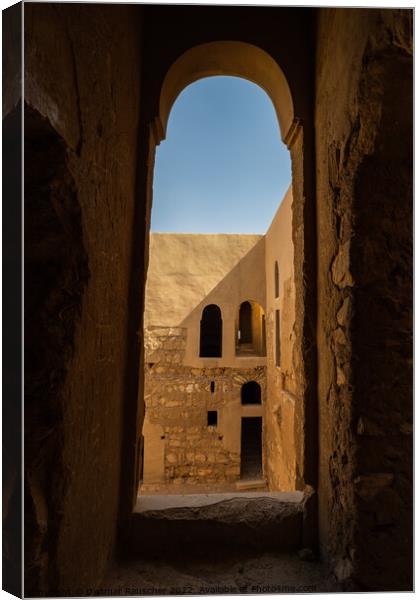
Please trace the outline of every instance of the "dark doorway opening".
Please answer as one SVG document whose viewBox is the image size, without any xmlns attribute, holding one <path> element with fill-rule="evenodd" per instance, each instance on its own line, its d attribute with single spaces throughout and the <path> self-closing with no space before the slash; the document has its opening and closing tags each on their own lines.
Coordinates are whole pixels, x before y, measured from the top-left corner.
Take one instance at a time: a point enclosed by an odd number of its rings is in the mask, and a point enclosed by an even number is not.
<svg viewBox="0 0 420 600">
<path fill-rule="evenodd" d="M 262 417 L 243 417 L 241 421 L 241 479 L 262 479 Z"/>
</svg>

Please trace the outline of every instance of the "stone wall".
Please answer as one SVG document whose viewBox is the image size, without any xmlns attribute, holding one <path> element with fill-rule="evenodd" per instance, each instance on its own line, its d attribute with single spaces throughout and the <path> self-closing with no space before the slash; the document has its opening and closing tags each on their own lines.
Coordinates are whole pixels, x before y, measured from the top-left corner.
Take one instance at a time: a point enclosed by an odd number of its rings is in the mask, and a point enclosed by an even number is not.
<svg viewBox="0 0 420 600">
<path fill-rule="evenodd" d="M 126 378 L 129 360 L 139 364 L 138 309 L 134 320 L 128 317 L 133 247 L 141 248 L 142 242 L 134 232 L 137 144 L 140 102 L 141 6 L 72 5 L 35 3 L 25 6 L 25 129 L 27 136 L 25 218 L 25 317 L 27 341 L 25 352 L 25 548 L 26 554 L 25 595 L 84 595 L 101 580 L 115 546 L 122 498 L 120 488 L 133 458 L 122 459 L 122 451 L 130 424 L 124 432 L 126 406 L 132 400 L 137 408 L 137 368 L 134 383 Z M 136 307 L 141 292 L 136 290 Z"/>
<path fill-rule="evenodd" d="M 293 194 L 290 186 L 265 236 L 188 234 L 151 234 L 151 248 L 145 308 L 145 395 L 146 407 L 145 438 L 145 481 L 213 482 L 232 481 L 239 478 L 241 419 L 244 409 L 240 403 L 241 385 L 253 379 L 261 384 L 263 403 L 251 416 L 263 415 L 263 449 L 264 475 L 271 490 L 291 491 L 302 483 L 297 457 L 303 454 L 303 421 L 297 417 L 303 412 L 303 394 L 299 395 L 296 380 L 296 334 L 295 327 L 296 301 L 292 231 Z M 221 358 L 207 359 L 199 356 L 200 321 L 203 307 L 211 303 L 221 307 L 223 326 L 223 349 Z M 235 352 L 240 303 L 246 300 L 251 303 L 259 333 L 265 306 L 266 349 L 267 357 L 255 343 L 256 351 Z M 275 310 L 280 312 L 280 330 L 281 366 L 275 364 Z M 226 430 L 221 436 L 206 424 L 207 409 L 221 412 L 217 431 Z M 274 261 L 279 265 L 279 298 L 274 297 Z M 210 393 L 211 380 L 216 384 L 215 393 Z"/>
<path fill-rule="evenodd" d="M 222 321 L 222 356 L 210 364 L 220 366 L 245 366 L 249 367 L 262 364 L 265 359 L 260 357 L 236 358 L 237 324 L 240 304 L 244 301 L 256 301 L 264 310 L 265 304 L 265 280 L 264 263 L 265 241 L 262 235 L 220 234 L 197 234 L 151 233 L 150 238 L 150 261 L 146 288 L 145 327 L 154 326 L 181 326 L 188 329 L 184 364 L 196 367 L 208 366 L 208 360 L 199 356 L 200 339 L 200 326 L 203 310 L 208 304 L 215 304 L 220 308 Z"/>
<path fill-rule="evenodd" d="M 319 520 L 321 549 L 332 561 L 337 577 L 347 585 L 366 590 L 411 589 L 412 581 L 411 425 L 412 409 L 411 351 L 412 183 L 412 80 L 411 11 L 399 11 L 323 9 L 319 10 L 315 109 L 317 170 L 319 414 L 320 440 Z"/>
<path fill-rule="evenodd" d="M 188 329 L 179 327 L 155 327 L 145 329 L 145 398 L 146 410 L 144 432 L 144 490 L 152 488 L 154 484 L 204 484 L 208 485 L 233 482 L 240 478 L 240 441 L 241 417 L 244 412 L 241 406 L 241 387 L 248 381 L 255 381 L 261 385 L 262 405 L 255 407 L 253 412 L 261 414 L 265 403 L 265 367 L 246 369 L 222 367 L 216 368 L 206 367 L 198 368 L 183 365 Z M 207 425 L 207 411 L 218 411 L 217 426 Z"/>
<path fill-rule="evenodd" d="M 294 272 L 294 251 L 292 239 L 292 216 L 293 194 L 290 186 L 266 234 L 266 255 L 265 259 L 267 315 L 267 404 L 265 413 L 267 468 L 268 483 L 271 489 L 285 491 L 296 489 L 301 483 L 298 479 L 299 469 L 297 463 L 298 451 L 302 452 L 303 434 L 297 421 L 298 405 L 303 403 L 303 397 L 297 394 L 295 355 L 296 334 L 295 327 L 296 296 Z M 280 366 L 276 365 L 276 310 L 279 310 L 280 336 Z M 279 280 L 279 296 L 275 292 L 275 265 L 276 261 L 278 266 Z"/>
</svg>

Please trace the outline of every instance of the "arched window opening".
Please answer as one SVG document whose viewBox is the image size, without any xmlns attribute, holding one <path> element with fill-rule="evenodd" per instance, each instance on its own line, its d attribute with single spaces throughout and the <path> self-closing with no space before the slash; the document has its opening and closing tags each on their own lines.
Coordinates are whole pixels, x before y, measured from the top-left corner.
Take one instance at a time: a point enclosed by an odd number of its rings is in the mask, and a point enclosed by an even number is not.
<svg viewBox="0 0 420 600">
<path fill-rule="evenodd" d="M 240 306 L 237 320 L 236 333 L 236 356 L 265 356 L 266 350 L 265 315 L 263 309 L 258 303 L 251 301 L 243 301 Z"/>
<path fill-rule="evenodd" d="M 279 296 L 279 270 L 278 263 L 279 262 L 275 261 L 274 275 L 275 291 L 275 298 L 278 298 Z"/>
<path fill-rule="evenodd" d="M 240 307 L 239 318 L 239 327 L 238 344 L 252 344 L 252 308 L 250 303 L 247 301 L 242 303 Z"/>
<path fill-rule="evenodd" d="M 203 309 L 202 318 L 200 322 L 200 357 L 222 357 L 222 324 L 221 309 L 216 305 L 212 304 L 207 306 Z"/>
<path fill-rule="evenodd" d="M 248 405 L 261 404 L 261 388 L 259 384 L 254 381 L 250 381 L 242 386 L 241 391 L 241 405 Z"/>
<path fill-rule="evenodd" d="M 164 494 L 170 485 L 193 478 L 200 484 L 214 481 L 211 468 L 231 483 L 238 478 L 261 481 L 272 436 L 276 436 L 276 427 L 263 429 L 267 447 L 263 446 L 262 399 L 274 403 L 275 395 L 268 392 L 275 379 L 269 382 L 264 369 L 267 343 L 271 345 L 274 334 L 274 319 L 265 319 L 265 309 L 271 315 L 276 306 L 272 290 L 265 305 L 267 279 L 273 287 L 273 267 L 278 254 L 277 238 L 290 242 L 278 223 L 289 218 L 291 193 L 281 194 L 291 181 L 289 146 L 301 132 L 300 121 L 296 120 L 286 82 L 275 63 L 248 44 L 225 42 L 194 48 L 181 56 L 169 70 L 161 90 L 160 109 L 151 127 L 151 143 L 159 146 L 154 164 L 153 185 L 148 190 L 150 204 L 153 196 L 151 250 L 146 297 L 145 328 L 151 341 L 146 348 L 145 364 L 156 360 L 161 370 L 167 368 L 183 381 L 162 393 L 169 406 L 179 404 L 182 396 L 182 419 L 195 419 L 196 392 L 205 391 L 198 444 L 210 444 L 216 440 L 240 452 L 240 466 L 236 457 L 222 466 L 209 457 L 203 470 L 201 453 L 185 452 L 196 442 L 186 439 L 167 462 L 173 445 L 170 432 L 165 436 L 156 426 L 155 463 Z M 271 465 L 266 475 L 274 489 L 279 485 L 294 488 L 293 456 L 285 476 L 279 465 L 284 458 L 280 455 Z M 241 411 L 233 416 L 227 401 L 234 387 L 232 368 L 242 370 Z M 145 380 L 146 420 L 151 411 L 147 404 L 160 381 L 155 369 L 148 369 Z M 271 227 L 270 251 L 266 253 L 266 241 L 256 242 L 251 238 L 232 240 L 232 252 L 224 236 L 214 245 L 214 235 L 268 236 Z M 206 369 L 198 384 L 192 383 L 188 365 Z M 243 139 L 253 139 L 250 155 L 242 157 L 243 147 L 250 147 L 235 136 L 239 130 Z M 264 200 L 256 207 L 254 189 L 264 189 Z M 240 199 L 240 211 L 230 202 L 232 188 Z M 264 179 L 251 186 L 247 183 L 254 173 Z M 288 280 L 289 273 L 287 261 L 281 266 L 283 279 Z M 166 431 L 166 411 L 162 411 L 159 427 Z M 250 366 L 262 369 L 258 375 L 250 375 Z M 214 181 L 220 189 L 210 190 L 209 182 Z M 277 116 L 279 120 L 270 125 L 269 118 Z M 155 352 L 158 343 L 166 352 Z M 222 339 L 227 330 L 230 340 Z M 245 93 L 250 95 L 250 102 L 245 101 Z M 259 113 L 251 118 L 251 110 Z M 253 74 L 255 64 L 259 73 Z"/>
</svg>

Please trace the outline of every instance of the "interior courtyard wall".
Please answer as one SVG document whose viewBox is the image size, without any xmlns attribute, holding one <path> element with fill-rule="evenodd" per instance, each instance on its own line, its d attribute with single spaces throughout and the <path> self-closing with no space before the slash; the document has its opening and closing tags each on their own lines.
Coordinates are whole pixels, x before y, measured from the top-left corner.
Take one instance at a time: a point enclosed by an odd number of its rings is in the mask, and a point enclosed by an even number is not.
<svg viewBox="0 0 420 600">
<path fill-rule="evenodd" d="M 270 488 L 287 491 L 296 488 L 296 445 L 303 441 L 295 436 L 295 404 L 301 402 L 296 393 L 294 358 L 295 332 L 295 303 L 294 258 L 292 235 L 292 210 L 293 194 L 290 186 L 275 215 L 265 237 L 266 242 L 265 265 L 266 278 L 267 334 L 267 398 L 265 428 L 265 435 L 267 454 L 267 475 Z M 280 366 L 276 366 L 276 309 L 280 315 Z M 279 280 L 279 297 L 275 292 L 275 265 L 276 261 L 278 266 Z"/>
<path fill-rule="evenodd" d="M 265 243 L 262 235 L 222 234 L 165 234 L 153 233 L 150 237 L 151 242 L 150 261 L 146 292 L 148 298 L 145 310 L 145 329 L 152 326 L 183 327 L 188 330 L 185 352 L 184 364 L 196 367 L 208 366 L 210 360 L 213 366 L 253 366 L 262 362 L 263 358 L 247 357 L 235 357 L 235 324 L 240 305 L 243 301 L 252 300 L 265 308 L 265 276 L 264 269 Z M 210 359 L 199 357 L 200 323 L 203 310 L 209 304 L 216 304 L 221 310 L 223 324 L 222 343 L 222 357 Z"/>
<path fill-rule="evenodd" d="M 412 430 L 410 425 L 412 405 L 411 348 L 411 236 L 412 184 L 411 174 L 412 134 L 412 34 L 411 11 L 321 9 L 319 13 L 316 73 L 316 113 L 318 268 L 318 351 L 322 359 L 319 363 L 320 448 L 319 513 L 321 550 L 332 560 L 337 578 L 358 589 L 412 589 L 412 509 L 411 482 Z"/>
<path fill-rule="evenodd" d="M 128 389 L 126 377 L 128 339 L 134 339 L 138 349 L 137 328 L 129 329 L 128 302 L 131 275 L 140 91 L 141 21 L 142 8 L 135 6 L 35 4 L 25 4 L 25 84 L 26 120 L 33 139 L 33 152 L 27 166 L 39 160 L 44 169 L 49 167 L 47 192 L 31 214 L 32 190 L 27 190 L 25 233 L 27 241 L 25 292 L 26 318 L 39 329 L 39 337 L 31 337 L 31 359 L 25 363 L 26 494 L 25 498 L 26 522 L 26 595 L 39 594 L 84 593 L 100 581 L 115 546 L 120 506 L 121 464 L 128 465 L 122 458 L 125 404 L 129 398 L 137 403 L 137 388 Z M 60 253 L 55 254 L 55 231 L 47 238 L 36 231 L 45 214 L 70 248 L 81 250 L 75 262 L 58 264 Z M 60 266 L 59 276 L 40 292 L 30 275 L 36 267 L 51 275 L 51 264 Z M 63 160 L 55 170 L 55 157 L 47 154 L 51 138 L 56 140 Z M 46 134 L 38 139 L 38 129 Z M 52 335 L 55 344 L 47 345 Z"/>
<path fill-rule="evenodd" d="M 150 258 L 146 290 L 145 321 L 145 395 L 146 413 L 144 434 L 144 489 L 151 489 L 158 484 L 199 484 L 232 483 L 240 478 L 241 418 L 245 416 L 262 416 L 265 403 L 265 356 L 236 357 L 235 352 L 235 324 L 240 304 L 248 299 L 254 300 L 265 310 L 265 239 L 259 235 L 213 234 L 167 234 L 151 233 L 150 238 Z M 223 328 L 222 356 L 213 358 L 200 357 L 200 323 L 204 307 L 214 303 L 221 309 Z M 260 384 L 262 392 L 262 406 L 241 406 L 241 389 L 243 384 L 253 380 Z M 217 426 L 207 426 L 207 411 L 218 411 Z M 156 452 L 160 459 L 153 460 L 152 456 Z"/>
</svg>

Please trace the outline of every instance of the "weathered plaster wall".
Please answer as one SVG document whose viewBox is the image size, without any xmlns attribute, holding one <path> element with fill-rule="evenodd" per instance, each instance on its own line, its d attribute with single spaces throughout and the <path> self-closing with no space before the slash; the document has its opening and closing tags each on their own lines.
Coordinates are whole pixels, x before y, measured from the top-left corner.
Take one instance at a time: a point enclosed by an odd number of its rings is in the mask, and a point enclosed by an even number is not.
<svg viewBox="0 0 420 600">
<path fill-rule="evenodd" d="M 28 326 L 25 370 L 26 396 L 25 417 L 26 439 L 26 595 L 83 593 L 100 581 L 115 543 L 120 499 L 120 483 L 124 476 L 122 456 L 125 403 L 132 397 L 137 402 L 137 390 L 127 388 L 126 371 L 129 344 L 136 331 L 129 328 L 128 305 L 131 272 L 139 111 L 141 8 L 134 6 L 27 4 L 25 8 L 25 94 L 28 143 L 25 233 L 26 238 L 25 311 Z"/>
<path fill-rule="evenodd" d="M 302 435 L 295 423 L 296 414 L 295 405 L 303 402 L 303 398 L 297 396 L 294 359 L 295 335 L 295 302 L 294 257 L 292 234 L 292 210 L 293 196 L 291 186 L 282 201 L 265 237 L 266 243 L 265 268 L 266 274 L 267 332 L 267 398 L 265 428 L 266 435 L 267 473 L 269 484 L 272 489 L 287 490 L 296 489 L 296 444 L 303 444 Z M 275 328 L 275 310 L 280 310 L 280 367 L 276 367 Z M 279 297 L 275 298 L 275 264 L 276 260 L 279 268 Z"/>
<path fill-rule="evenodd" d="M 411 376 L 411 227 L 412 193 L 411 167 L 412 91 L 411 11 L 399 11 L 321 9 L 319 13 L 316 76 L 316 110 L 315 114 L 317 173 L 319 404 L 320 449 L 319 512 L 320 540 L 324 554 L 332 558 L 337 578 L 361 589 L 411 589 L 412 581 L 411 421 L 412 399 Z"/>
</svg>

